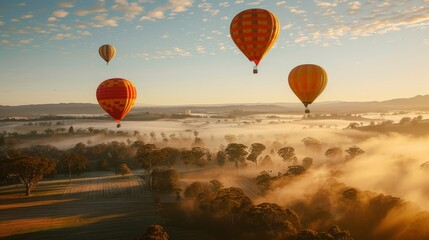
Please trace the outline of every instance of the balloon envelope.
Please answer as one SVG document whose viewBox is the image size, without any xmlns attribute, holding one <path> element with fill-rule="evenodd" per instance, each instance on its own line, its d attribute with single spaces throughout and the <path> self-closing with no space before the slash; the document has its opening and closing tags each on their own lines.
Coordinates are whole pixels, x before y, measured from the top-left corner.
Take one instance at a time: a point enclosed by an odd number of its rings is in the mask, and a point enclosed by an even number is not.
<svg viewBox="0 0 429 240">
<path fill-rule="evenodd" d="M 237 14 L 233 19 L 230 26 L 230 34 L 233 41 L 242 52 L 249 60 L 254 62 L 256 67 L 265 55 L 275 43 L 279 35 L 280 25 L 277 17 L 271 12 L 264 9 L 248 9 Z"/>
<path fill-rule="evenodd" d="M 99 54 L 107 63 L 115 56 L 116 52 L 116 50 L 114 46 L 113 45 L 105 44 L 106 45 L 102 45 L 99 49 Z"/>
<path fill-rule="evenodd" d="M 306 108 L 306 113 L 310 111 L 306 107 L 313 102 L 324 90 L 327 84 L 328 77 L 326 71 L 321 67 L 317 65 L 311 64 L 303 64 L 305 65 L 300 65 L 292 69 L 289 75 L 288 79 L 289 85 L 292 90 L 295 94 L 302 102 Z"/>
<path fill-rule="evenodd" d="M 124 118 L 131 109 L 135 102 L 137 95 L 136 89 L 133 83 L 126 79 L 120 78 L 114 78 L 103 81 L 99 86 L 96 91 L 96 95 L 98 102 L 103 109 L 119 124 L 120 120 Z"/>
</svg>

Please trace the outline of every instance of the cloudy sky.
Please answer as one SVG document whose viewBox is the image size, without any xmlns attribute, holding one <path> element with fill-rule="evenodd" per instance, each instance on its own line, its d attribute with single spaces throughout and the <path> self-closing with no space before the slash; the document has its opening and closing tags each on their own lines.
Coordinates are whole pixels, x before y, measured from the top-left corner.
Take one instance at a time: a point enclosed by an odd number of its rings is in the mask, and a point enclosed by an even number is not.
<svg viewBox="0 0 429 240">
<path fill-rule="evenodd" d="M 94 0 L 34 1 L 0 0 L 0 105 L 15 105 L 45 103 L 83 102 L 96 103 L 95 90 L 102 81 L 114 77 L 127 78 L 135 84 L 138 92 L 137 104 L 166 105 L 227 103 L 299 102 L 288 86 L 287 79 L 290 70 L 298 64 L 313 63 L 323 66 L 329 75 L 327 88 L 317 101 L 370 101 L 429 94 L 429 0 L 354 1 L 350 0 L 231 0 Z M 280 20 L 281 30 L 277 43 L 259 64 L 259 75 L 252 75 L 252 64 L 239 52 L 229 36 L 230 21 L 239 12 L 249 8 L 264 8 L 276 14 Z M 115 45 L 118 53 L 108 66 L 98 55 L 98 47 L 106 43 Z"/>
</svg>

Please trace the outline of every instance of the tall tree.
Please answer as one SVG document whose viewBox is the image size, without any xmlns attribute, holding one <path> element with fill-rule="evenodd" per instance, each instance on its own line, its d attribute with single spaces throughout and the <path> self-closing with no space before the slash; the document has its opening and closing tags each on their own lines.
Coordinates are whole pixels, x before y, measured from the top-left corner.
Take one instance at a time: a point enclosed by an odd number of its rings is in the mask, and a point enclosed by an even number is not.
<svg viewBox="0 0 429 240">
<path fill-rule="evenodd" d="M 297 158 L 295 154 L 295 149 L 293 147 L 287 146 L 288 147 L 284 147 L 278 150 L 278 153 L 282 158 L 284 162 L 295 164 L 297 160 Z"/>
<path fill-rule="evenodd" d="M 157 149 L 156 145 L 152 144 L 144 144 L 144 145 L 140 147 L 137 151 L 136 158 L 142 165 L 143 168 L 150 174 L 152 170 L 153 164 L 153 160 L 152 156 L 153 156 L 152 152 Z"/>
<path fill-rule="evenodd" d="M 247 157 L 246 159 L 255 163 L 256 167 L 257 166 L 257 162 L 258 158 L 262 152 L 266 149 L 266 146 L 264 144 L 258 143 L 253 143 L 250 148 L 250 153 Z"/>
<path fill-rule="evenodd" d="M 235 166 L 237 170 L 237 174 L 238 172 L 238 168 L 239 164 L 237 163 L 244 163 L 247 155 L 248 153 L 246 150 L 247 148 L 248 147 L 243 144 L 235 143 L 231 143 L 226 147 L 225 152 L 226 155 L 228 160 L 231 161 L 235 162 Z"/>
<path fill-rule="evenodd" d="M 64 152 L 62 158 L 59 162 L 59 171 L 65 174 L 69 173 L 68 174 L 71 182 L 71 175 L 74 174 L 79 175 L 83 173 L 88 167 L 88 159 L 83 155 L 72 152 Z"/>
<path fill-rule="evenodd" d="M 160 159 L 159 158 L 160 152 L 154 144 L 144 144 L 144 145 L 140 147 L 137 151 L 136 157 L 135 157 L 141 164 L 143 168 L 148 173 L 149 177 L 149 188 L 152 189 L 152 171 L 153 165 L 157 163 L 156 160 Z"/>
</svg>

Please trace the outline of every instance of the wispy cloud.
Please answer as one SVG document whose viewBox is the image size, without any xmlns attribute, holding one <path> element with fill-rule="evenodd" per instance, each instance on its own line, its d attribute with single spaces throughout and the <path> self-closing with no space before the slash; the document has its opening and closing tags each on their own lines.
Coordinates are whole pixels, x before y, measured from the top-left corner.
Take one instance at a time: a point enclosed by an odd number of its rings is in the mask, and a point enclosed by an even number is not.
<svg viewBox="0 0 429 240">
<path fill-rule="evenodd" d="M 140 53 L 135 55 L 138 57 L 140 57 L 146 59 L 144 60 L 160 59 L 164 59 L 180 57 L 188 57 L 192 56 L 191 52 L 188 51 L 179 47 L 174 47 L 167 50 L 163 50 L 157 51 L 150 53 Z"/>
<path fill-rule="evenodd" d="M 61 10 L 54 11 L 52 14 L 53 17 L 58 18 L 63 18 L 69 15 L 69 12 L 66 11 L 61 9 Z"/>
<path fill-rule="evenodd" d="M 283 30 L 289 29 L 294 25 L 290 23 L 281 27 L 282 31 Z"/>
<path fill-rule="evenodd" d="M 265 0 L 258 0 L 251 2 L 247 3 L 247 5 L 259 5 Z"/>
<path fill-rule="evenodd" d="M 128 1 L 126 0 L 115 0 L 115 6 L 114 4 L 112 8 L 113 10 L 122 11 L 125 15 L 126 19 L 133 19 L 135 18 L 142 13 L 144 9 L 143 7 L 138 4 L 140 3 L 134 2 L 128 3 Z"/>
<path fill-rule="evenodd" d="M 211 14 L 212 15 L 217 15 L 220 11 L 218 9 L 214 9 L 212 4 L 205 0 L 204 0 L 197 6 L 205 12 L 207 12 Z"/>
<path fill-rule="evenodd" d="M 116 27 L 118 26 L 118 22 L 116 18 L 108 18 L 108 15 L 106 14 L 99 14 L 93 18 L 94 22 L 92 25 L 95 27 Z"/>
<path fill-rule="evenodd" d="M 73 8 L 74 6 L 74 4 L 70 2 L 62 2 L 58 3 L 58 6 L 65 8 Z"/>
<path fill-rule="evenodd" d="M 29 38 L 31 39 L 27 39 L 21 40 L 18 42 L 21 44 L 28 44 L 35 39 Z"/>
<path fill-rule="evenodd" d="M 86 9 L 81 9 L 76 11 L 75 14 L 79 16 L 85 16 L 90 14 L 101 13 L 107 12 L 107 9 L 105 7 L 105 2 L 103 1 L 98 1 L 96 5 L 90 8 Z"/>
<path fill-rule="evenodd" d="M 33 14 L 25 14 L 27 15 L 23 15 L 19 18 L 24 19 L 29 19 L 34 17 Z"/>
<path fill-rule="evenodd" d="M 166 14 L 166 12 L 178 13 L 187 11 L 193 4 L 193 0 L 168 0 L 168 2 L 164 5 L 158 7 L 151 11 L 146 15 L 140 18 L 140 20 L 144 21 L 145 20 L 149 20 L 153 21 L 165 18 Z M 168 14 L 170 19 L 174 17 L 176 15 L 174 14 Z"/>
<path fill-rule="evenodd" d="M 223 2 L 219 4 L 219 6 L 224 7 L 229 7 L 229 5 L 230 7 L 229 2 Z"/>
<path fill-rule="evenodd" d="M 201 54 L 205 54 L 206 53 L 205 48 L 201 45 L 197 45 L 195 49 L 197 53 Z"/>
</svg>

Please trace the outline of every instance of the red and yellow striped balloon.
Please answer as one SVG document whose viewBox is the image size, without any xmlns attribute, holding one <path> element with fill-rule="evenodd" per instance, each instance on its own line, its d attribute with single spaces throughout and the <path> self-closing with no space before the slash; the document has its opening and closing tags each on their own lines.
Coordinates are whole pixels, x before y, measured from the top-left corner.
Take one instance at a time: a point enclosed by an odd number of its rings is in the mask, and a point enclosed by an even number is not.
<svg viewBox="0 0 429 240">
<path fill-rule="evenodd" d="M 271 12 L 264 9 L 248 9 L 237 14 L 233 19 L 230 26 L 230 35 L 236 45 L 249 60 L 255 62 L 255 69 L 263 58 L 275 43 L 279 35 L 280 25 L 277 17 Z"/>
<path fill-rule="evenodd" d="M 120 78 L 114 78 L 103 81 L 99 86 L 96 91 L 96 95 L 98 102 L 103 109 L 118 123 L 118 127 L 120 127 L 120 122 L 127 114 L 130 111 L 136 100 L 137 94 L 136 89 L 133 83 L 126 79 Z"/>
<path fill-rule="evenodd" d="M 288 79 L 289 85 L 292 90 L 295 94 L 302 102 L 306 108 L 305 112 L 308 113 L 310 112 L 307 107 L 310 104 L 322 93 L 325 88 L 327 84 L 328 77 L 326 71 L 321 67 L 317 65 L 311 64 L 303 64 L 305 65 L 300 65 L 292 69 L 289 75 Z"/>
<path fill-rule="evenodd" d="M 115 56 L 116 52 L 116 50 L 114 46 L 113 45 L 105 44 L 106 45 L 102 45 L 99 49 L 99 54 L 107 63 L 108 64 L 111 59 Z"/>
</svg>

